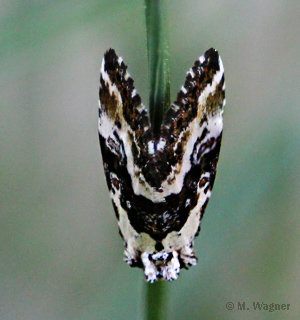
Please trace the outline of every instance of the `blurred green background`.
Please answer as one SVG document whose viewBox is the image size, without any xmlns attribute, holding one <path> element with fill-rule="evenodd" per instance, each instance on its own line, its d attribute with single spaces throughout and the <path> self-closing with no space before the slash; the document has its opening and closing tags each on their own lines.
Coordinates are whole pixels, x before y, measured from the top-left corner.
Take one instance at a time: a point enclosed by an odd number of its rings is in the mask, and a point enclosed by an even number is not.
<svg viewBox="0 0 300 320">
<path fill-rule="evenodd" d="M 111 47 L 124 58 L 144 103 L 148 105 L 148 86 L 144 0 L 78 1 L 16 1 L 1 0 L 0 75 L 1 115 L 0 122 L 1 171 L 0 270 L 0 320 L 52 320 L 143 319 L 145 285 L 142 271 L 128 267 L 123 261 L 123 247 L 104 178 L 97 131 L 98 86 L 100 65 L 104 52 Z M 170 319 L 296 319 L 299 313 L 300 255 L 299 249 L 300 165 L 300 2 L 272 0 L 258 1 L 186 1 L 168 0 L 168 18 L 170 45 L 172 101 L 184 81 L 185 75 L 198 57 L 211 47 L 219 49 L 225 68 L 227 106 L 225 112 L 223 141 L 215 187 L 195 246 L 200 263 L 188 271 L 183 270 L 178 280 L 168 284 L 168 313 Z M 290 311 L 252 311 L 253 301 L 269 303 L 290 303 Z M 237 302 L 246 302 L 250 310 L 237 310 Z M 231 311 L 226 309 L 226 302 L 234 302 L 235 308 Z"/>
</svg>

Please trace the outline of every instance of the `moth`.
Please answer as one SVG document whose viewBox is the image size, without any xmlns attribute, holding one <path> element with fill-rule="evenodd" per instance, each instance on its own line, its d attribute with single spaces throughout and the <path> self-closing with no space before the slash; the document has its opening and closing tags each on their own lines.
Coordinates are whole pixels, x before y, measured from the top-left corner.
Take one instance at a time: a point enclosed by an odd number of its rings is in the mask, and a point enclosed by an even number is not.
<svg viewBox="0 0 300 320">
<path fill-rule="evenodd" d="M 121 235 L 124 240 L 125 250 L 125 260 L 130 266 L 143 268 L 146 280 L 152 282 L 158 279 L 173 280 L 177 278 L 181 268 L 187 268 L 198 263 L 194 251 L 194 240 L 200 230 L 200 224 L 214 184 L 223 128 L 223 109 L 225 105 L 225 88 L 223 64 L 217 51 L 211 48 L 201 56 L 187 74 L 185 82 L 178 94 L 176 100 L 166 111 L 159 135 L 153 134 L 147 111 L 135 89 L 133 81 L 122 58 L 117 56 L 112 48 L 105 53 L 102 63 L 100 75 L 99 104 L 99 116 L 98 129 L 106 179 Z"/>
</svg>

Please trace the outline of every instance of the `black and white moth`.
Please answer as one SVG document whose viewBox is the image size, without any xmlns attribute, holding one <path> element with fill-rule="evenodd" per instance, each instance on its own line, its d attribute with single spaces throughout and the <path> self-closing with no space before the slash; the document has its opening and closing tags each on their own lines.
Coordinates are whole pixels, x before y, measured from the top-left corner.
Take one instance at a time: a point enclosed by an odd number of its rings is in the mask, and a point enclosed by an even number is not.
<svg viewBox="0 0 300 320">
<path fill-rule="evenodd" d="M 122 58 L 117 56 L 114 50 L 110 49 L 105 53 L 101 68 L 99 98 L 99 118 L 98 129 L 106 179 L 118 221 L 120 233 L 124 240 L 126 261 L 129 265 L 143 268 L 147 281 L 153 282 L 159 278 L 170 280 L 176 279 L 182 267 L 187 268 L 198 263 L 193 249 L 194 239 L 200 231 L 200 223 L 209 199 L 214 182 L 219 155 L 223 126 L 223 109 L 225 105 L 225 88 L 223 64 L 216 49 L 210 49 L 198 59 L 187 74 L 185 83 L 177 95 L 177 99 L 166 112 L 161 128 L 160 135 L 154 136 L 146 109 L 135 89 Z"/>
</svg>

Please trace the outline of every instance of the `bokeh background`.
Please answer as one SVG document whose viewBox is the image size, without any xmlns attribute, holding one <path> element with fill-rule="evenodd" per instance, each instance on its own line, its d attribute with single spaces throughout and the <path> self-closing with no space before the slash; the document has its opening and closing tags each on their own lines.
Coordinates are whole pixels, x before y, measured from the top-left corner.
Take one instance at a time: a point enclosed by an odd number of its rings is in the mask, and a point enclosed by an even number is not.
<svg viewBox="0 0 300 320">
<path fill-rule="evenodd" d="M 104 52 L 112 46 L 124 59 L 144 102 L 148 104 L 148 85 L 144 6 L 143 0 L 14 1 L 0 0 L 0 96 L 1 200 L 0 241 L 0 319 L 5 320 L 45 320 L 143 319 L 145 286 L 142 270 L 129 268 L 123 261 L 123 247 L 104 178 L 97 131 L 98 85 L 100 64 Z M 171 319 L 296 319 L 299 313 L 300 257 L 299 247 L 300 171 L 300 2 L 288 0 L 220 1 L 173 0 L 167 2 L 170 45 L 172 101 L 183 83 L 186 73 L 198 57 L 211 47 L 217 48 L 225 65 L 227 106 L 224 116 L 224 135 L 215 187 L 196 244 L 199 265 L 187 271 L 183 270 L 178 280 L 168 284 L 168 314 Z M 290 303 L 290 311 L 252 311 L 252 301 L 269 303 Z M 237 302 L 245 302 L 251 310 L 237 311 Z M 226 309 L 226 302 L 234 302 L 235 308 L 231 311 Z"/>
</svg>

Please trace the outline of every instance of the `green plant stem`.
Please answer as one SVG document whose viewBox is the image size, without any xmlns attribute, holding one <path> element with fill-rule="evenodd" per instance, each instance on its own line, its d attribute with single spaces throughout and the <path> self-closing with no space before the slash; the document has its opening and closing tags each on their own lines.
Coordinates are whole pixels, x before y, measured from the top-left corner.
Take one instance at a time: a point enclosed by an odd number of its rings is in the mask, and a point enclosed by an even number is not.
<svg viewBox="0 0 300 320">
<path fill-rule="evenodd" d="M 160 134 L 160 128 L 165 110 L 170 106 L 169 56 L 168 53 L 167 28 L 165 11 L 166 11 L 165 5 L 163 0 L 145 0 L 145 12 L 146 18 L 147 40 L 148 66 L 150 87 L 149 102 L 149 106 L 150 120 L 154 136 Z M 166 319 L 165 315 L 166 303 L 166 283 L 161 280 L 154 283 L 146 283 L 146 320 L 159 320 Z"/>
<path fill-rule="evenodd" d="M 147 37 L 148 66 L 150 87 L 149 104 L 150 121 L 154 135 L 158 135 L 160 132 L 160 128 L 165 110 L 169 107 L 170 103 L 169 57 L 168 50 L 166 12 L 165 4 L 163 0 L 145 0 L 145 6 Z"/>
<path fill-rule="evenodd" d="M 166 312 L 165 308 L 166 304 L 166 287 L 167 283 L 163 280 L 160 280 L 154 283 L 147 283 L 146 289 L 147 293 L 146 300 L 147 305 L 146 306 L 146 317 L 144 317 L 148 320 L 165 320 L 166 318 Z"/>
</svg>

